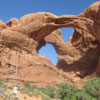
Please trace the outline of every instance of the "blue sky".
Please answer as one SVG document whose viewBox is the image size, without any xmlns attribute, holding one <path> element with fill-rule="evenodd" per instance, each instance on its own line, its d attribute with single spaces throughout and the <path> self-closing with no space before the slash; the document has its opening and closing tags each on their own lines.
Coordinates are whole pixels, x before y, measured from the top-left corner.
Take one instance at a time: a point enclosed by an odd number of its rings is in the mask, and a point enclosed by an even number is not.
<svg viewBox="0 0 100 100">
<path fill-rule="evenodd" d="M 94 2 L 98 1 L 100 0 L 0 0 L 0 19 L 4 21 L 5 22 L 6 22 L 11 18 L 18 18 L 18 19 L 22 16 L 29 13 L 42 12 L 50 12 L 59 16 L 61 15 L 68 14 L 78 15 L 79 14 L 86 8 Z M 53 47 L 51 45 L 47 44 L 44 48 L 43 46 L 39 52 L 40 54 L 45 56 L 51 59 L 52 62 L 56 64 L 57 60 L 57 56 L 58 56 L 55 51 Z M 71 34 L 72 34 L 73 30 L 72 28 L 62 28 L 61 31 L 64 38 L 64 41 L 67 42 L 67 41 Z"/>
</svg>

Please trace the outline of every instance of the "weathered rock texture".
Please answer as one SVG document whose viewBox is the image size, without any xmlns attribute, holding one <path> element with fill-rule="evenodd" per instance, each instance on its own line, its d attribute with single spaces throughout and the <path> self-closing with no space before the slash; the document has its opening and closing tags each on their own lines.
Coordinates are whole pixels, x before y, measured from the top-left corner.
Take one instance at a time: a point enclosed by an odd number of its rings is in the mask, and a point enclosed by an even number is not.
<svg viewBox="0 0 100 100">
<path fill-rule="evenodd" d="M 66 15 L 62 16 L 61 21 L 63 20 L 66 22 L 64 23 L 68 22 L 69 23 L 69 27 L 73 27 L 74 28 L 74 32 L 67 43 L 64 43 L 64 42 L 61 36 L 56 33 L 57 34 L 51 34 L 47 37 L 45 39 L 47 43 L 53 44 L 58 54 L 59 54 L 58 59 L 57 67 L 61 68 L 62 69 L 66 72 L 74 71 L 75 72 L 81 72 L 85 74 L 79 76 L 84 76 L 91 73 L 92 72 L 96 70 L 94 69 L 98 70 L 97 74 L 96 72 L 97 75 L 100 74 L 100 69 L 99 67 L 96 69 L 96 64 L 97 66 L 98 59 L 100 55 L 100 37 L 99 33 L 100 29 L 99 21 L 100 15 L 100 2 L 96 2 L 82 12 L 80 15 L 76 16 L 70 16 L 67 21 L 65 21 L 67 19 L 68 15 Z M 65 16 L 65 19 L 64 18 Z"/>
<path fill-rule="evenodd" d="M 100 67 L 95 67 L 100 65 L 98 64 L 97 66 L 98 59 L 100 55 L 100 34 L 99 36 L 100 28 L 100 23 L 99 19 L 100 15 L 100 2 L 96 2 L 89 7 L 85 10 L 79 15 L 75 16 L 73 15 L 69 15 L 57 16 L 50 13 L 42 12 L 31 14 L 26 15 L 20 18 L 19 20 L 15 18 L 10 19 L 6 24 L 0 20 L 0 71 L 1 77 L 5 77 L 11 79 L 16 79 L 22 81 L 28 81 L 42 85 L 52 84 L 56 84 L 62 81 L 67 81 L 67 82 L 79 84 L 86 80 L 85 76 L 95 71 L 98 76 L 100 73 Z M 38 54 L 38 50 L 47 43 L 49 43 L 53 45 L 56 51 L 59 55 L 58 58 L 58 62 L 56 66 L 49 61 L 50 60 Z M 63 27 L 73 27 L 75 30 L 73 34 L 69 39 L 70 40 L 66 43 L 64 42 L 60 30 L 58 29 Z"/>
</svg>

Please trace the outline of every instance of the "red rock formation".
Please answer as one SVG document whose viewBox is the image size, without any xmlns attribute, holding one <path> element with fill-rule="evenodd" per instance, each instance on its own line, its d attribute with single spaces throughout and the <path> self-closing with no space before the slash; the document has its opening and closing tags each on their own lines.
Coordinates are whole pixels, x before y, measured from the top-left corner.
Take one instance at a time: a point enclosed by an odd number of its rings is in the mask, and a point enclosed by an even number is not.
<svg viewBox="0 0 100 100">
<path fill-rule="evenodd" d="M 29 14 L 22 17 L 19 20 L 15 18 L 9 20 L 6 24 L 1 21 L 0 22 L 0 67 L 1 77 L 6 77 L 10 79 L 15 79 L 14 74 L 16 77 L 16 67 L 18 72 L 17 79 L 21 81 L 28 81 L 36 83 L 43 85 L 50 84 L 57 84 L 58 82 L 65 81 L 72 83 L 80 84 L 80 81 L 82 84 L 82 82 L 87 79 L 82 79 L 79 77 L 84 77 L 92 72 L 99 70 L 100 66 L 96 68 L 98 60 L 100 54 L 100 49 L 99 44 L 100 46 L 99 24 L 100 2 L 96 2 L 85 10 L 79 15 L 75 16 L 73 15 L 69 15 L 57 16 L 50 13 L 41 12 L 32 14 Z M 52 44 L 54 47 L 57 53 L 59 54 L 58 59 L 57 67 L 62 70 L 59 71 L 47 58 L 45 58 L 38 54 L 38 50 L 47 43 L 47 42 Z M 69 39 L 68 43 L 64 43 L 61 33 L 58 29 L 64 27 L 73 27 L 75 30 L 73 34 Z M 57 75 L 58 71 L 61 75 Z M 100 71 L 97 72 L 99 75 Z"/>
<path fill-rule="evenodd" d="M 98 59 L 100 55 L 100 37 L 99 32 L 100 34 L 99 23 L 99 18 L 100 6 L 100 2 L 96 2 L 83 11 L 80 15 L 76 16 L 73 16 L 69 17 L 69 15 L 65 15 L 60 17 L 61 19 L 59 23 L 62 21 L 65 21 L 65 23 L 68 22 L 69 27 L 71 27 L 75 28 L 73 35 L 70 37 L 68 42 L 66 43 L 64 43 L 63 38 L 62 40 L 60 36 L 59 38 L 57 34 L 48 35 L 50 36 L 46 37 L 46 42 L 51 43 L 55 48 L 58 54 L 59 54 L 58 59 L 57 67 L 61 68 L 62 69 L 66 72 L 73 71 L 77 73 L 77 72 L 81 72 L 85 74 L 81 76 L 84 76 L 91 73 L 92 72 L 94 72 L 98 61 Z M 98 70 L 98 74 L 100 73 L 100 69 L 95 70 L 97 71 Z M 98 16 L 98 17 L 95 16 L 99 15 Z M 64 18 L 65 16 L 65 20 Z M 66 20 L 67 18 L 67 21 Z"/>
</svg>

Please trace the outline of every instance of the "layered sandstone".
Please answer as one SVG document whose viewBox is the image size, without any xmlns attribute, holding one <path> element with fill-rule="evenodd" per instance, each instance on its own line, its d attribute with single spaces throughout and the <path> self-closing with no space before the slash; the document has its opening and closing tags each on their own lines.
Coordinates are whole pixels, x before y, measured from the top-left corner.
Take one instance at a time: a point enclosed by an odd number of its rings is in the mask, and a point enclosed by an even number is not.
<svg viewBox="0 0 100 100">
<path fill-rule="evenodd" d="M 79 84 L 86 80 L 88 80 L 84 77 L 95 72 L 98 76 L 100 73 L 100 69 L 99 65 L 100 59 L 99 60 L 100 52 L 100 37 L 99 33 L 100 31 L 99 18 L 100 14 L 100 10 L 99 8 L 100 2 L 98 1 L 86 9 L 79 15 L 75 16 L 73 15 L 69 15 L 57 16 L 50 13 L 42 12 L 34 13 L 26 15 L 20 18 L 19 20 L 15 18 L 10 19 L 6 24 L 2 21 L 0 19 L 0 73 L 1 71 L 0 76 L 4 78 L 12 79 L 16 79 L 22 81 L 28 81 L 42 85 L 52 84 L 56 84 L 63 81 L 67 81 L 67 82 Z M 49 59 L 46 58 L 38 54 L 38 50 L 46 44 L 47 43 L 49 43 L 53 45 L 56 51 L 59 55 L 58 57 L 58 61 L 57 65 L 52 64 Z M 62 35 L 59 29 L 63 27 L 72 27 L 74 28 L 74 32 L 67 43 L 64 42 Z"/>
</svg>

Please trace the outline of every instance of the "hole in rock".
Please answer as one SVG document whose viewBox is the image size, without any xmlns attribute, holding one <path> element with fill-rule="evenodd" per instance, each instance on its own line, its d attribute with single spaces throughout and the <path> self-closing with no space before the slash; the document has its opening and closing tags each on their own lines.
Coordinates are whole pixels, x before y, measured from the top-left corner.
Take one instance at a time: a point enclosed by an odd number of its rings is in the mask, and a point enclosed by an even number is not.
<svg viewBox="0 0 100 100">
<path fill-rule="evenodd" d="M 57 64 L 57 58 L 58 54 L 57 54 L 55 49 L 51 44 L 47 43 L 46 44 L 46 45 L 39 49 L 39 54 L 44 56 L 50 59 L 53 64 Z M 62 28 L 60 29 L 65 43 L 67 42 L 69 38 L 72 34 L 74 32 L 74 28 Z"/>
<path fill-rule="evenodd" d="M 50 59 L 53 64 L 57 64 L 57 58 L 58 54 L 56 52 L 54 48 L 51 44 L 47 43 L 46 44 L 46 45 L 42 47 L 39 51 L 39 55 L 40 54 Z"/>
<path fill-rule="evenodd" d="M 62 28 L 60 29 L 65 43 L 67 42 L 69 38 L 72 34 L 74 32 L 74 28 Z"/>
</svg>

